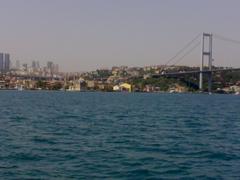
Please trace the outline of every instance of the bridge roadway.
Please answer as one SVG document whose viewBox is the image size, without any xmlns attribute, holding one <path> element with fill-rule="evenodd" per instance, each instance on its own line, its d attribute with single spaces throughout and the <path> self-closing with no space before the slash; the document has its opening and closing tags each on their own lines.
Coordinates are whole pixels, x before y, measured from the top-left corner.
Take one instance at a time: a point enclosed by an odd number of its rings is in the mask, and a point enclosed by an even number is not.
<svg viewBox="0 0 240 180">
<path fill-rule="evenodd" d="M 182 72 L 172 72 L 168 73 L 156 74 L 151 75 L 151 77 L 156 78 L 163 77 L 178 76 L 192 74 L 200 74 L 201 72 L 201 71 L 184 71 Z M 228 71 L 240 71 L 240 68 L 228 68 L 226 69 L 214 69 L 210 71 L 211 70 L 206 70 L 202 71 L 203 72 L 201 73 L 207 74 L 213 72 L 211 73 L 215 72 Z"/>
</svg>

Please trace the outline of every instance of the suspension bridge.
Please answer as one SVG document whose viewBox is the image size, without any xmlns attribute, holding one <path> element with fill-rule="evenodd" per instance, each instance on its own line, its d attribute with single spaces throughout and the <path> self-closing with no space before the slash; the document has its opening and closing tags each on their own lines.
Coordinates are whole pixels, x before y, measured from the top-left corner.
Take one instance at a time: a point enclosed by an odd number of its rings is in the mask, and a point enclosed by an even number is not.
<svg viewBox="0 0 240 180">
<path fill-rule="evenodd" d="M 187 44 L 178 52 L 171 58 L 167 61 L 161 70 L 158 74 L 152 74 L 153 79 L 154 78 L 167 77 L 179 77 L 185 75 L 199 75 L 199 90 L 203 92 L 203 87 L 204 75 L 208 76 L 207 77 L 208 83 L 208 92 L 211 93 L 212 91 L 212 81 L 213 73 L 218 72 L 222 72 L 226 71 L 228 72 L 239 71 L 240 73 L 240 68 L 213 68 L 213 37 L 220 40 L 240 45 L 240 41 L 234 40 L 220 35 L 209 33 L 204 33 L 198 35 Z M 172 66 L 175 66 L 200 45 L 201 44 L 202 44 L 201 53 L 201 58 L 199 70 L 190 71 L 170 72 L 166 72 L 165 70 L 169 64 L 169 63 L 173 61 L 178 57 L 179 57 Z M 201 41 L 194 45 L 191 49 L 186 52 L 181 56 L 180 56 L 185 50 L 195 43 L 195 41 L 201 37 L 202 35 L 202 37 Z M 205 65 L 205 61 L 207 61 L 207 65 Z"/>
</svg>

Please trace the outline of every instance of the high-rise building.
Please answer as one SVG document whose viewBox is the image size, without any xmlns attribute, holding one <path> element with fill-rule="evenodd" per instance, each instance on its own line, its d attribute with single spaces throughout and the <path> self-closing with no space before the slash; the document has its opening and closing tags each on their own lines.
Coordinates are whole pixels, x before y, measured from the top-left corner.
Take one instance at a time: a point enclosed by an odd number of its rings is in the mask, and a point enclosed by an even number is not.
<svg viewBox="0 0 240 180">
<path fill-rule="evenodd" d="M 39 61 L 36 61 L 36 68 L 39 69 L 40 68 L 40 64 Z"/>
<path fill-rule="evenodd" d="M 53 72 L 54 74 L 58 74 L 59 72 L 59 65 L 58 64 L 54 64 L 53 67 Z"/>
<path fill-rule="evenodd" d="M 47 71 L 51 74 L 53 74 L 53 71 L 54 67 L 52 66 L 54 66 L 53 62 L 49 61 L 47 63 Z"/>
<path fill-rule="evenodd" d="M 36 61 L 32 61 L 32 69 L 36 69 Z"/>
<path fill-rule="evenodd" d="M 20 68 L 20 61 L 18 59 L 16 62 L 16 67 L 15 67 L 18 71 Z"/>
<path fill-rule="evenodd" d="M 0 71 L 3 71 L 4 69 L 4 54 L 2 53 L 0 53 Z"/>
<path fill-rule="evenodd" d="M 9 71 L 10 69 L 10 54 L 4 54 L 4 69 L 5 71 Z"/>
<path fill-rule="evenodd" d="M 26 63 L 21 66 L 23 66 L 23 70 L 26 71 L 28 71 L 28 64 Z"/>
<path fill-rule="evenodd" d="M 47 67 L 48 69 L 52 69 L 53 67 L 53 62 L 49 61 L 47 63 Z"/>
</svg>

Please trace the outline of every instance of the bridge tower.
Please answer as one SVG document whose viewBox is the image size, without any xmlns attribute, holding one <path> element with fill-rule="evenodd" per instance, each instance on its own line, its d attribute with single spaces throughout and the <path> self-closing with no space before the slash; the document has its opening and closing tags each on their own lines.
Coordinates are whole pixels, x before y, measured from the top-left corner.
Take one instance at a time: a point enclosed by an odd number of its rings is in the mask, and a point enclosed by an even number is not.
<svg viewBox="0 0 240 180">
<path fill-rule="evenodd" d="M 204 90 L 203 89 L 203 71 L 205 70 L 204 67 L 204 62 L 206 58 L 208 61 L 207 72 L 208 70 L 207 76 L 208 74 L 208 92 L 211 92 L 212 88 L 212 60 L 213 62 L 212 53 L 213 40 L 213 36 L 212 34 L 204 33 L 203 32 L 202 43 L 201 59 L 200 70 L 199 87 L 200 91 Z"/>
</svg>

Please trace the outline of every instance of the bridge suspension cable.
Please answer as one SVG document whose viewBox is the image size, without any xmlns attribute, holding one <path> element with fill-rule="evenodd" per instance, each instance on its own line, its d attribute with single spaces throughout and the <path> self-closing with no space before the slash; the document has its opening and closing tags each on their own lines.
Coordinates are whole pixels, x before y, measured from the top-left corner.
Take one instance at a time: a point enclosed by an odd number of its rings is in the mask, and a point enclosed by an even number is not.
<svg viewBox="0 0 240 180">
<path fill-rule="evenodd" d="M 192 52 L 198 47 L 199 47 L 199 46 L 201 43 L 201 41 L 200 41 L 196 44 L 188 51 L 182 56 L 178 59 L 177 59 L 173 65 L 174 66 L 178 64 L 180 62 L 187 56 Z"/>
<path fill-rule="evenodd" d="M 199 34 L 195 37 L 189 42 L 181 49 L 177 52 L 174 56 L 167 60 L 163 67 L 167 67 L 166 66 L 180 55 L 188 48 L 201 36 L 201 33 Z M 164 71 L 164 68 L 163 69 Z"/>
<path fill-rule="evenodd" d="M 220 40 L 229 42 L 240 45 L 240 41 L 239 40 L 235 40 L 230 38 L 228 38 L 224 36 L 216 34 L 214 34 L 213 37 Z"/>
<path fill-rule="evenodd" d="M 222 35 L 220 35 L 216 33 L 213 34 L 214 39 L 221 41 L 223 41 L 227 43 L 231 43 L 231 45 L 237 45 L 233 47 L 238 48 L 239 48 L 240 42 L 240 40 L 236 40 Z M 235 66 L 236 68 L 236 65 L 229 65 L 230 62 L 230 60 L 233 64 L 233 60 L 236 60 L 231 57 L 233 57 L 232 54 L 229 58 L 228 65 L 228 67 L 231 67 Z M 235 48 L 235 53 L 236 51 L 237 50 L 238 53 L 239 51 L 239 49 L 236 49 Z M 232 49 L 233 50 L 234 52 L 234 49 Z"/>
</svg>

